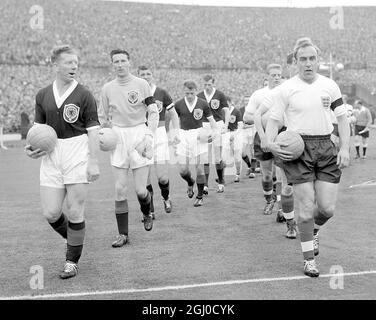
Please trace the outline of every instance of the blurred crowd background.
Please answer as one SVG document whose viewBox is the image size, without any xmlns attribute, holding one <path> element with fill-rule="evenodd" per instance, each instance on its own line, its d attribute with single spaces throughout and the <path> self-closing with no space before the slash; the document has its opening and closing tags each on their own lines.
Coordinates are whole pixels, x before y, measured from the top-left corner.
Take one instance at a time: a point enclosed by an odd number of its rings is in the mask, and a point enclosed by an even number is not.
<svg viewBox="0 0 376 320">
<path fill-rule="evenodd" d="M 125 2 L 92 1 L 24 0 L 1 0 L 0 5 L 2 16 L 0 20 L 0 120 L 5 132 L 20 132 L 21 112 L 30 116 L 32 122 L 35 95 L 39 89 L 49 84 L 53 78 L 52 70 L 49 64 L 50 49 L 55 45 L 69 43 L 80 51 L 80 70 L 78 80 L 89 88 L 98 99 L 102 85 L 112 78 L 109 53 L 113 48 L 124 48 L 130 53 L 133 73 L 140 64 L 151 66 L 158 85 L 167 89 L 175 100 L 183 96 L 182 83 L 188 79 L 196 80 L 202 87 L 202 75 L 210 73 L 215 76 L 217 88 L 225 92 L 239 106 L 244 105 L 247 96 L 262 86 L 266 65 L 272 62 L 286 65 L 286 56 L 291 52 L 297 37 L 308 36 L 321 48 L 323 61 L 329 62 L 330 52 L 334 62 L 344 64 L 344 70 L 335 73 L 335 80 L 343 87 L 358 84 L 371 95 L 376 94 L 376 57 L 374 53 L 376 34 L 376 7 L 343 7 L 343 28 L 334 28 L 330 21 L 336 13 L 330 13 L 329 8 L 236 8 L 168 5 Z M 37 14 L 42 14 L 43 20 L 35 21 Z M 38 4 L 37 13 L 31 8 Z"/>
</svg>

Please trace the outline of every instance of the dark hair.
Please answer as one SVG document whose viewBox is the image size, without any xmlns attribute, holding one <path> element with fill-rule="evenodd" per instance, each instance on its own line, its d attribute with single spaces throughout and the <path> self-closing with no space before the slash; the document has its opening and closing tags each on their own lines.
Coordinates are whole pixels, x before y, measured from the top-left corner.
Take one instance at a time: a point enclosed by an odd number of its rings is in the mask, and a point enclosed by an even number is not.
<svg viewBox="0 0 376 320">
<path fill-rule="evenodd" d="M 61 54 L 66 53 L 73 54 L 77 55 L 77 51 L 68 45 L 60 45 L 54 47 L 51 52 L 51 56 L 50 59 L 51 63 L 55 63 L 57 61 Z"/>
<path fill-rule="evenodd" d="M 211 80 L 212 80 L 213 84 L 214 82 L 215 81 L 213 76 L 209 74 L 208 74 L 203 77 L 203 78 L 205 82 L 207 82 Z"/>
<path fill-rule="evenodd" d="M 312 40 L 308 37 L 302 37 L 304 38 L 299 38 L 296 42 L 293 52 L 294 58 L 297 59 L 297 53 L 299 50 L 299 49 L 311 46 L 316 50 L 318 56 L 320 52 L 320 50 L 317 46 L 313 44 Z"/>
<path fill-rule="evenodd" d="M 188 88 L 190 90 L 197 90 L 197 86 L 195 82 L 191 80 L 186 81 L 184 83 L 184 87 Z"/>
<path fill-rule="evenodd" d="M 110 52 L 111 61 L 113 60 L 113 56 L 117 54 L 125 54 L 127 56 L 128 60 L 130 59 L 130 55 L 129 54 L 126 50 L 120 49 L 115 49 Z"/>
<path fill-rule="evenodd" d="M 227 103 L 228 102 L 230 102 L 231 104 L 232 100 L 230 96 L 226 96 Z"/>
<path fill-rule="evenodd" d="M 141 65 L 139 66 L 138 66 L 137 70 L 138 74 L 140 71 L 149 70 L 151 69 L 147 66 L 145 65 Z"/>
</svg>

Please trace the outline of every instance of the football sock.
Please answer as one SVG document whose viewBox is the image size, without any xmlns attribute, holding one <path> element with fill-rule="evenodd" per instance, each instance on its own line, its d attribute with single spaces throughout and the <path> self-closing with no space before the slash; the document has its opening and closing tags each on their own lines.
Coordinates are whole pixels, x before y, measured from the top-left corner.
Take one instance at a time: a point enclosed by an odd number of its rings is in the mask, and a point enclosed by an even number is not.
<svg viewBox="0 0 376 320">
<path fill-rule="evenodd" d="M 248 168 L 252 167 L 251 166 L 251 163 L 249 159 L 248 155 L 244 155 L 246 156 L 242 156 L 243 161 L 246 163 Z"/>
<path fill-rule="evenodd" d="M 360 156 L 359 146 L 354 147 L 356 148 L 357 157 L 358 156 Z"/>
<path fill-rule="evenodd" d="M 52 223 L 50 223 L 51 227 L 64 238 L 67 239 L 67 232 L 68 224 L 68 220 L 64 213 L 62 213 L 58 220 Z"/>
<path fill-rule="evenodd" d="M 367 147 L 363 147 L 363 156 L 366 156 L 366 153 Z"/>
<path fill-rule="evenodd" d="M 151 198 L 150 207 L 150 211 L 153 212 L 154 212 L 153 196 L 153 188 L 151 184 L 149 184 L 149 186 L 148 184 L 146 188 L 150 193 Z"/>
<path fill-rule="evenodd" d="M 67 236 L 67 245 L 66 260 L 71 262 L 78 263 L 79 260 L 81 256 L 84 242 L 85 232 L 85 221 L 78 223 L 73 223 L 69 221 L 68 223 Z"/>
<path fill-rule="evenodd" d="M 269 202 L 272 200 L 273 196 L 273 183 L 272 179 L 268 180 L 262 180 L 262 183 L 263 193 L 266 201 Z"/>
<path fill-rule="evenodd" d="M 142 196 L 137 195 L 140 206 L 141 212 L 145 215 L 149 215 L 151 211 L 150 209 L 151 203 L 151 195 L 149 191 L 147 189 L 147 194 Z"/>
<path fill-rule="evenodd" d="M 224 169 L 223 171 L 224 166 L 223 165 L 223 161 L 222 161 L 218 164 L 216 164 L 216 169 L 218 177 L 218 183 L 220 184 L 224 184 L 223 173 Z"/>
<path fill-rule="evenodd" d="M 128 235 L 128 204 L 127 200 L 123 200 L 121 201 L 115 201 L 115 212 L 119 234 Z"/>
<path fill-rule="evenodd" d="M 161 191 L 161 194 L 164 200 L 167 200 L 169 197 L 169 182 L 168 180 L 166 184 L 159 183 L 161 182 L 158 183 Z"/>
<path fill-rule="evenodd" d="M 188 186 L 192 186 L 194 185 L 194 181 L 191 176 L 191 173 L 188 171 L 187 173 L 181 174 L 180 174 L 183 179 L 188 183 Z"/>
<path fill-rule="evenodd" d="M 205 180 L 205 186 L 208 186 L 208 182 L 210 171 L 210 164 L 204 164 L 204 168 Z"/>
<path fill-rule="evenodd" d="M 197 175 L 197 182 L 196 180 L 198 191 L 197 198 L 202 198 L 203 196 L 203 191 L 205 184 L 204 185 L 205 180 L 205 176 L 203 175 Z"/>
<path fill-rule="evenodd" d="M 298 219 L 298 223 L 297 223 L 300 236 L 301 245 L 303 256 L 305 260 L 309 260 L 314 258 L 313 241 L 313 231 L 314 223 L 313 219 L 305 220 L 306 221 L 301 221 L 301 219 Z"/>
<path fill-rule="evenodd" d="M 253 159 L 252 157 L 250 165 L 252 172 L 255 172 L 255 170 L 257 166 L 257 161 L 254 157 Z"/>
<path fill-rule="evenodd" d="M 287 195 L 281 194 L 281 203 L 282 211 L 283 215 L 287 221 L 290 220 L 294 219 L 294 201 L 293 194 L 291 191 L 291 193 Z"/>
</svg>

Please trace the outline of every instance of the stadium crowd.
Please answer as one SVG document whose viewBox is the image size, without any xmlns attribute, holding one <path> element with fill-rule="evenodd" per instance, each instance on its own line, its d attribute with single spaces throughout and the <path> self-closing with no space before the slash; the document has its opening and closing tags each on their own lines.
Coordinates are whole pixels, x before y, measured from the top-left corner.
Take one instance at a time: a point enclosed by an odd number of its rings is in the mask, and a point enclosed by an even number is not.
<svg viewBox="0 0 376 320">
<path fill-rule="evenodd" d="M 80 50 L 81 64 L 80 81 L 91 89 L 97 98 L 101 87 L 111 76 L 108 53 L 115 47 L 123 47 L 130 51 L 133 68 L 143 63 L 152 67 L 157 81 L 172 93 L 174 100 L 182 96 L 181 86 L 186 78 L 200 79 L 200 75 L 208 69 L 216 76 L 216 85 L 232 97 L 235 104 L 243 103 L 243 97 L 252 93 L 262 82 L 266 65 L 271 62 L 283 63 L 296 38 L 305 35 L 310 35 L 321 48 L 323 57 L 329 57 L 330 51 L 334 58 L 345 65 L 342 82 L 357 82 L 375 92 L 373 71 L 376 67 L 376 58 L 369 43 L 373 42 L 374 32 L 365 26 L 372 26 L 376 7 L 344 7 L 344 29 L 332 29 L 329 22 L 335 13 L 330 13 L 328 8 L 297 9 L 293 8 L 224 8 L 133 3 L 129 2 L 40 0 L 38 4 L 43 11 L 29 11 L 36 2 L 31 0 L 5 1 L 0 2 L 2 17 L 0 21 L 1 38 L 0 45 L 0 70 L 3 75 L 0 85 L 0 108 L 4 122 L 5 133 L 19 130 L 21 112 L 33 113 L 35 93 L 51 79 L 51 72 L 48 66 L 48 57 L 53 44 L 68 43 Z M 359 62 L 366 63 L 367 70 L 346 70 L 346 64 Z M 44 27 L 39 29 L 35 25 Z"/>
</svg>

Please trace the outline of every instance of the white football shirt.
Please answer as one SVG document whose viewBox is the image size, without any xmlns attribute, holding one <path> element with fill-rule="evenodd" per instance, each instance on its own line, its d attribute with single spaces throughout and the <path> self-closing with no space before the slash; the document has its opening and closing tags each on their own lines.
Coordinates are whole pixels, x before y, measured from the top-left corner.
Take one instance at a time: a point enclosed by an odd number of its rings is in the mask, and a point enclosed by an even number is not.
<svg viewBox="0 0 376 320">
<path fill-rule="evenodd" d="M 319 75 L 315 81 L 310 84 L 302 80 L 297 75 L 278 86 L 273 92 L 273 105 L 270 111 L 270 118 L 282 122 L 285 113 L 289 131 L 294 131 L 304 135 L 329 135 L 333 130 L 331 112 L 333 111 L 335 116 L 338 117 L 347 113 L 346 107 L 343 105 L 342 96 L 339 87 L 332 79 Z"/>
</svg>

